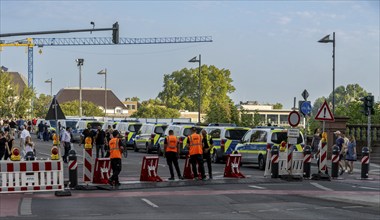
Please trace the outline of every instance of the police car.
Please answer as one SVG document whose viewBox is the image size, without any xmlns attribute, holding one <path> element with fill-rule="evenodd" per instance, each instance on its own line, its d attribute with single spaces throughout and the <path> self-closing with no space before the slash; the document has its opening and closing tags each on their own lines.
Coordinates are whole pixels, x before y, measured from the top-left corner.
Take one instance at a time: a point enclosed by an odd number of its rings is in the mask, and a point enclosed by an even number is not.
<svg viewBox="0 0 380 220">
<path fill-rule="evenodd" d="M 250 130 L 245 134 L 240 143 L 236 145 L 234 153 L 238 153 L 242 155 L 241 162 L 243 164 L 258 164 L 260 170 L 264 170 L 265 168 L 267 149 L 269 149 L 275 145 L 282 149 L 288 141 L 287 130 L 283 128 L 279 127 L 257 127 Z M 296 151 L 303 152 L 304 140 L 301 131 L 297 139 L 297 144 L 292 148 Z"/>
<path fill-rule="evenodd" d="M 213 147 L 210 151 L 212 160 L 212 162 L 216 163 L 220 162 L 225 159 L 226 155 L 233 153 L 235 147 L 239 142 L 244 135 L 249 129 L 245 127 L 236 127 L 236 125 L 232 124 L 228 126 L 227 124 L 222 124 L 222 126 L 218 126 L 221 124 L 212 124 L 212 125 L 204 128 L 209 136 L 210 135 L 213 141 Z"/>
<path fill-rule="evenodd" d="M 115 127 L 115 130 L 117 130 L 120 132 L 121 136 L 123 139 L 123 144 L 127 147 L 135 148 L 134 147 L 135 139 L 138 132 L 139 131 L 143 124 L 139 122 L 135 121 L 133 122 L 118 122 Z"/>
<path fill-rule="evenodd" d="M 158 152 L 159 146 L 159 139 L 164 136 L 165 131 L 168 126 L 167 124 L 147 123 L 143 124 L 135 137 L 134 142 L 134 151 L 137 152 L 141 149 L 144 149 L 147 153 L 151 153 L 154 151 Z"/>
</svg>

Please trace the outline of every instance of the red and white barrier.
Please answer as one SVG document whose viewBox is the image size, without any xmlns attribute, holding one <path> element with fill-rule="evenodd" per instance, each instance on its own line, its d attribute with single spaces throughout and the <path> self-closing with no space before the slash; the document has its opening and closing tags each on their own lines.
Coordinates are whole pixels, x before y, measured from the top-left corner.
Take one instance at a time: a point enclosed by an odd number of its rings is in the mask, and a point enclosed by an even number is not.
<svg viewBox="0 0 380 220">
<path fill-rule="evenodd" d="M 63 166 L 62 160 L 52 161 L 48 160 L 46 161 L 0 161 L 0 193 L 7 193 L 14 192 L 18 193 L 23 192 L 50 191 L 64 191 Z"/>
<path fill-rule="evenodd" d="M 92 148 L 88 149 L 84 149 L 83 155 L 84 155 L 83 175 L 83 180 L 85 183 L 92 182 L 92 167 L 93 161 L 92 154 L 93 156 L 92 149 Z"/>
<path fill-rule="evenodd" d="M 369 156 L 363 156 L 361 160 L 361 164 L 369 164 Z"/>
<path fill-rule="evenodd" d="M 321 157 L 320 155 L 319 166 L 319 171 L 323 173 L 327 170 L 327 152 L 326 147 L 327 149 L 327 144 L 326 142 L 322 142 L 320 152 Z"/>
<path fill-rule="evenodd" d="M 227 159 L 224 171 L 224 177 L 244 178 L 246 177 L 240 172 L 240 170 L 241 154 L 229 154 L 227 157 Z"/>
<path fill-rule="evenodd" d="M 146 181 L 161 182 L 162 180 L 158 175 L 157 173 L 159 157 L 157 156 L 144 156 L 142 164 L 140 179 L 140 181 Z"/>
<path fill-rule="evenodd" d="M 68 163 L 69 170 L 76 170 L 78 166 L 77 160 L 69 160 Z"/>
<path fill-rule="evenodd" d="M 288 144 L 287 151 L 287 166 L 288 174 L 290 174 L 291 176 L 292 172 L 292 154 L 293 150 L 290 150 L 291 146 L 292 145 Z"/>
<path fill-rule="evenodd" d="M 110 158 L 96 158 L 95 163 L 95 167 L 93 175 L 93 179 L 92 181 L 93 183 L 102 184 L 107 184 L 110 177 L 111 171 L 111 165 Z"/>
<path fill-rule="evenodd" d="M 183 178 L 186 179 L 192 179 L 194 178 L 194 174 L 192 168 L 192 166 L 190 162 L 190 156 L 188 155 L 187 154 L 184 165 Z M 200 170 L 199 171 L 199 166 L 197 166 L 198 168 L 198 178 L 202 178 L 202 176 Z"/>
<path fill-rule="evenodd" d="M 266 161 L 264 173 L 264 177 L 272 175 L 271 174 L 271 170 L 273 155 L 272 157 L 270 149 L 267 149 L 266 157 Z"/>
<path fill-rule="evenodd" d="M 311 163 L 311 158 L 312 158 L 311 154 L 305 154 L 303 160 L 304 163 Z"/>
</svg>

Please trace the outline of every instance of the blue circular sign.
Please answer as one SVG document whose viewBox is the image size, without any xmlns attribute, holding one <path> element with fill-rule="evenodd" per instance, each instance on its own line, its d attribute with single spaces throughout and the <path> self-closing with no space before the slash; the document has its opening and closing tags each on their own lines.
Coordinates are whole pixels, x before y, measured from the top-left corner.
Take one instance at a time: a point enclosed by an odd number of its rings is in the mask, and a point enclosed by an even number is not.
<svg viewBox="0 0 380 220">
<path fill-rule="evenodd" d="M 304 115 L 308 115 L 310 114 L 312 109 L 311 107 L 311 103 L 310 101 L 306 101 L 302 103 L 301 107 L 301 111 Z"/>
</svg>

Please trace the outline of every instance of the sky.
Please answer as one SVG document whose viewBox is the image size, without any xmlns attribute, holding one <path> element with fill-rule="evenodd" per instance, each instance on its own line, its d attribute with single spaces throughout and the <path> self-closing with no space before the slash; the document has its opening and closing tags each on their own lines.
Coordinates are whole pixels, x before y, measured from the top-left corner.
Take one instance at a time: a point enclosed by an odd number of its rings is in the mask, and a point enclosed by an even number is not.
<svg viewBox="0 0 380 220">
<path fill-rule="evenodd" d="M 0 33 L 27 32 L 92 28 L 91 21 L 95 22 L 95 28 L 111 28 L 113 23 L 118 22 L 120 27 L 120 37 L 138 38 L 159 37 L 212 36 L 213 43 L 182 44 L 139 45 L 81 46 L 58 46 L 42 48 L 42 54 L 38 54 L 39 48 L 34 48 L 34 87 L 38 93 L 50 94 L 50 85 L 43 81 L 53 78 L 53 94 L 65 87 L 79 87 L 79 71 L 75 61 L 78 57 L 85 59 L 82 71 L 82 87 L 104 87 L 104 77 L 96 73 L 103 69 L 107 68 L 107 85 L 121 100 L 136 96 L 143 100 L 154 99 L 163 88 L 163 76 L 184 68 L 197 68 L 198 64 L 188 62 L 191 58 L 200 54 L 202 64 L 215 66 L 220 69 L 229 69 L 236 89 L 230 96 L 236 104 L 242 101 L 257 101 L 262 104 L 281 103 L 286 108 L 293 107 L 294 97 L 298 100 L 302 99 L 301 93 L 306 89 L 312 102 L 323 96 L 327 97 L 333 90 L 332 55 L 333 43 L 324 44 L 316 42 L 328 34 L 335 32 L 336 49 L 335 54 L 335 87 L 356 83 L 375 96 L 375 101 L 380 99 L 380 31 L 379 1 L 10 1 L 0 0 Z M 0 54 L 0 65 L 6 66 L 11 71 L 17 71 L 27 76 L 27 51 L 25 47 L 4 47 Z M 78 33 L 31 36 L 44 38 L 63 37 L 111 37 L 111 31 L 106 32 Z M 21 40 L 24 36 L 2 38 L 2 40 Z"/>
</svg>

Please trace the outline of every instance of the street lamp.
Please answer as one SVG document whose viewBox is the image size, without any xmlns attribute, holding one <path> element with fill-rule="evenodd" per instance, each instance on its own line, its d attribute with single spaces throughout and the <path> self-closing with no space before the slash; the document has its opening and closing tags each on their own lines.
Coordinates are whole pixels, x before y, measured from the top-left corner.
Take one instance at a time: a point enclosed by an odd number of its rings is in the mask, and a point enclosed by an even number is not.
<svg viewBox="0 0 380 220">
<path fill-rule="evenodd" d="M 198 57 L 194 57 L 190 60 L 187 62 L 191 62 L 193 63 L 198 62 L 199 64 L 199 72 L 198 89 L 198 93 L 199 91 L 198 98 L 198 123 L 202 122 L 200 121 L 201 107 L 201 55 L 199 55 L 199 59 L 196 58 Z"/>
<path fill-rule="evenodd" d="M 76 59 L 77 65 L 79 68 L 79 117 L 82 117 L 82 89 L 81 84 L 82 78 L 81 76 L 82 72 L 82 68 L 84 61 L 84 59 L 80 58 L 78 59 Z"/>
<path fill-rule="evenodd" d="M 45 83 L 50 83 L 50 96 L 52 96 L 52 86 L 53 82 L 52 78 L 45 80 Z"/>
<path fill-rule="evenodd" d="M 335 112 L 335 32 L 333 32 L 333 39 L 330 39 L 330 35 L 327 35 L 318 41 L 320 43 L 333 43 L 333 52 L 332 56 L 333 60 L 333 92 L 332 103 L 332 107 L 333 115 Z"/>
<path fill-rule="evenodd" d="M 106 67 L 103 71 L 103 69 L 96 74 L 103 75 L 104 75 L 105 79 L 105 98 L 104 113 L 104 117 L 106 117 L 107 105 L 107 70 Z"/>
</svg>

